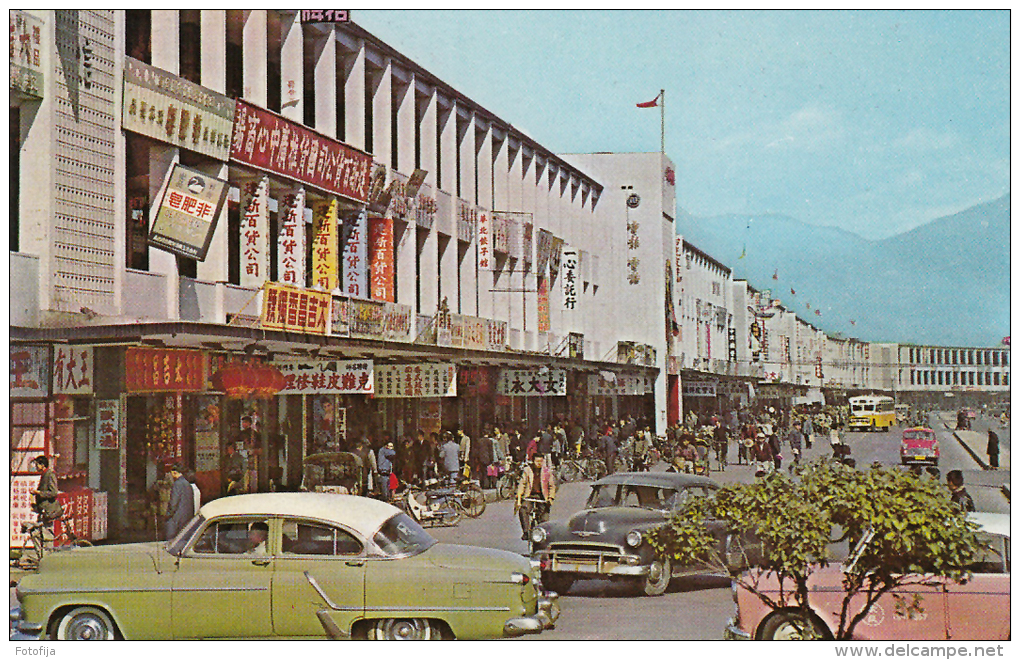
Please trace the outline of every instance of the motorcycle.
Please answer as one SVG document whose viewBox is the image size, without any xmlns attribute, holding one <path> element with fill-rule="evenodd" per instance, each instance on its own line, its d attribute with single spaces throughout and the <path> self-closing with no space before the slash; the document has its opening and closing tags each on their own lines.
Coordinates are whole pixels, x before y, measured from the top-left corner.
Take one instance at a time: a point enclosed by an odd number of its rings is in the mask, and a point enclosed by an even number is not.
<svg viewBox="0 0 1020 660">
<path fill-rule="evenodd" d="M 408 488 L 405 499 L 408 512 L 420 523 L 424 525 L 433 525 L 456 526 L 461 520 L 465 512 L 461 500 L 462 496 L 455 485 L 439 485 L 437 480 L 431 480 L 425 483 L 425 489 L 413 488 Z"/>
</svg>

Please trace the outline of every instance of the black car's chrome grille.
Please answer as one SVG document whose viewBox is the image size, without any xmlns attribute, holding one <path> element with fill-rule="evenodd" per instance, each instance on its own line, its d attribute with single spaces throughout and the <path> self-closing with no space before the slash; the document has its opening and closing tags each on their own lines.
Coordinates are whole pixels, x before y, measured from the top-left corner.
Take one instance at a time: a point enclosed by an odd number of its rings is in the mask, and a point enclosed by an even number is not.
<svg viewBox="0 0 1020 660">
<path fill-rule="evenodd" d="M 572 555 L 585 556 L 590 556 L 596 554 L 623 554 L 623 548 L 617 545 L 601 543 L 565 542 L 555 542 L 550 544 L 549 550 L 561 557 L 565 558 Z"/>
</svg>

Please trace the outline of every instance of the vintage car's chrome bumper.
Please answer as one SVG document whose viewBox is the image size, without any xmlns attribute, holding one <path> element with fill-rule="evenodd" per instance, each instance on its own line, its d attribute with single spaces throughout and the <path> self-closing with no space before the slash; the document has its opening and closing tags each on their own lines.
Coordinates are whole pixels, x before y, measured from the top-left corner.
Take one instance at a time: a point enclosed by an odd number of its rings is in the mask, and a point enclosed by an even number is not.
<svg viewBox="0 0 1020 660">
<path fill-rule="evenodd" d="M 553 627 L 560 614 L 560 608 L 558 602 L 558 595 L 554 592 L 547 592 L 538 598 L 538 608 L 536 614 L 532 616 L 516 617 L 505 621 L 503 632 L 505 637 L 515 637 L 528 634 L 536 634 Z"/>
<path fill-rule="evenodd" d="M 38 640 L 42 638 L 45 626 L 41 623 L 32 623 L 23 620 L 20 605 L 15 605 L 10 608 L 9 616 L 10 618 L 10 640 L 15 641 L 21 641 Z"/>
<path fill-rule="evenodd" d="M 735 618 L 732 618 L 728 620 L 724 633 L 724 639 L 734 641 L 751 641 L 751 634 L 741 629 Z"/>
<path fill-rule="evenodd" d="M 534 557 L 540 564 L 542 571 L 553 573 L 570 573 L 582 578 L 587 574 L 594 576 L 612 576 L 639 577 L 648 575 L 651 566 L 639 556 L 615 550 L 584 550 L 573 548 L 566 550 L 553 548 L 536 552 Z"/>
</svg>

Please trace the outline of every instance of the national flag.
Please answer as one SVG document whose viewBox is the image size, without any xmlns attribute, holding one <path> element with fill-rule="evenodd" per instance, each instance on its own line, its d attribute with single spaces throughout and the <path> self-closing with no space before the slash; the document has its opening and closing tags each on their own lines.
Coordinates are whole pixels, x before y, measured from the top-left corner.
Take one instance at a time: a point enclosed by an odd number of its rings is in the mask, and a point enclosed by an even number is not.
<svg viewBox="0 0 1020 660">
<path fill-rule="evenodd" d="M 1006 346 L 1010 346 L 1010 336 L 1007 336 L 1002 339 L 1002 344 Z"/>
<path fill-rule="evenodd" d="M 773 280 L 778 280 L 778 270 L 775 270 L 775 271 L 772 277 Z"/>
<path fill-rule="evenodd" d="M 808 303 L 806 303 L 806 307 L 809 311 L 811 309 L 811 305 L 808 301 Z"/>
<path fill-rule="evenodd" d="M 636 107 L 641 108 L 645 108 L 656 107 L 658 106 L 658 102 L 661 96 L 661 91 L 660 94 L 655 97 L 652 101 L 640 103 L 636 103 Z"/>
<path fill-rule="evenodd" d="M 852 319 L 850 320 L 850 324 L 854 326 L 856 325 L 856 321 Z"/>
<path fill-rule="evenodd" d="M 796 295 L 796 293 L 794 289 L 792 287 L 790 290 L 791 295 Z"/>
<path fill-rule="evenodd" d="M 742 259 L 745 258 L 746 254 L 746 244 L 742 249 L 742 251 L 738 258 L 738 259 Z"/>
<path fill-rule="evenodd" d="M 821 314 L 820 309 L 815 309 L 814 311 L 816 315 L 821 316 Z"/>
</svg>

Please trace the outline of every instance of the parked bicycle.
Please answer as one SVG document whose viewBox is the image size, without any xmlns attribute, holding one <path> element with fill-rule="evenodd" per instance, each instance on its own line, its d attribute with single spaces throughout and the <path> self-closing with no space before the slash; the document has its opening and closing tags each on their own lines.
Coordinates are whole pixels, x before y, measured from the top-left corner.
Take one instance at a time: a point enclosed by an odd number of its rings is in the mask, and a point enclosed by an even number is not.
<svg viewBox="0 0 1020 660">
<path fill-rule="evenodd" d="M 496 485 L 497 496 L 501 499 L 510 499 L 516 495 L 517 488 L 523 473 L 524 463 L 514 463 L 507 467 L 507 468 L 499 478 Z"/>
<path fill-rule="evenodd" d="M 557 478 L 560 483 L 579 481 L 596 481 L 607 474 L 605 462 L 601 459 L 587 456 L 577 458 L 570 458 L 562 460 L 557 473 Z"/>
</svg>

